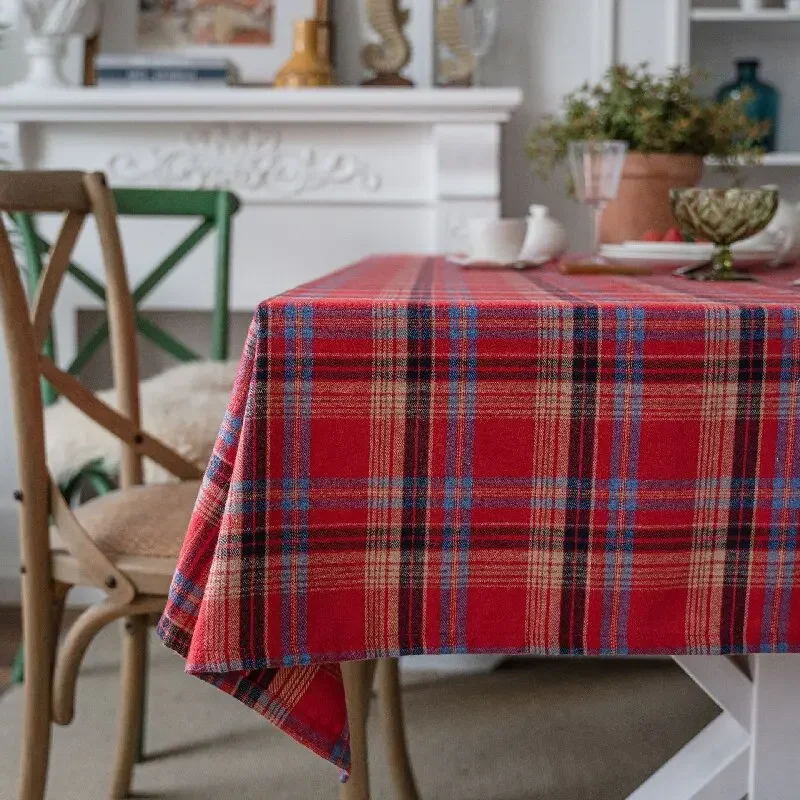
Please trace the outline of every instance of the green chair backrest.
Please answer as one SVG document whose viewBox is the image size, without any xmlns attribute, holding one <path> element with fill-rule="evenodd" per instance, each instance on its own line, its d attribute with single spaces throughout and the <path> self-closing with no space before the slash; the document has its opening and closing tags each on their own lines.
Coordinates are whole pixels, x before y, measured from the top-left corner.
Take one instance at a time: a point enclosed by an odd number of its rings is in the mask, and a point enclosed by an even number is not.
<svg viewBox="0 0 800 800">
<path fill-rule="evenodd" d="M 228 356 L 229 289 L 232 219 L 240 206 L 238 198 L 232 193 L 222 190 L 183 190 L 132 188 L 120 188 L 113 191 L 119 216 L 172 217 L 191 217 L 200 219 L 199 223 L 132 291 L 136 312 L 136 322 L 139 333 L 179 361 L 198 360 L 201 356 L 141 313 L 138 307 L 158 285 L 186 258 L 191 251 L 213 231 L 217 233 L 211 352 L 212 360 L 226 360 Z M 18 213 L 13 217 L 21 237 L 28 269 L 29 291 L 34 295 L 42 273 L 42 256 L 49 252 L 51 245 L 38 234 L 31 214 Z M 78 375 L 108 337 L 108 323 L 104 320 L 83 342 L 68 369 L 69 374 Z M 104 303 L 106 297 L 104 285 L 74 261 L 68 268 L 69 274 Z M 50 384 L 43 382 L 43 398 L 46 405 L 52 404 L 58 396 Z M 55 343 L 51 332 L 44 346 L 44 352 L 53 358 L 55 351 Z"/>
</svg>

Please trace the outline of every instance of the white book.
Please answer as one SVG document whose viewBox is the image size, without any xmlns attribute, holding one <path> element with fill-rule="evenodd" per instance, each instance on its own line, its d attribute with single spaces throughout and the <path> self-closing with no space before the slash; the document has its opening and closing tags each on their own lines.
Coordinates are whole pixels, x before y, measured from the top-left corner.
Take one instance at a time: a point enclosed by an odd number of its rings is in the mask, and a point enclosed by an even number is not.
<svg viewBox="0 0 800 800">
<path fill-rule="evenodd" d="M 224 70 L 233 69 L 234 65 L 229 59 L 208 57 L 190 57 L 176 54 L 157 52 L 150 53 L 118 54 L 100 53 L 95 60 L 96 69 L 164 68 L 202 69 L 209 70 L 219 69 Z"/>
</svg>

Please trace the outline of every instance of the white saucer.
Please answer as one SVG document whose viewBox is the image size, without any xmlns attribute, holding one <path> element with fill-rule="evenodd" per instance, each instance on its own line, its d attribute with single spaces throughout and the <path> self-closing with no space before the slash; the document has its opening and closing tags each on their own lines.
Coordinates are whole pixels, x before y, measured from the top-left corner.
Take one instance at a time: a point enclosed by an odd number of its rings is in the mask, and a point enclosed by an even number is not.
<svg viewBox="0 0 800 800">
<path fill-rule="evenodd" d="M 714 245 L 705 243 L 654 242 L 629 241 L 621 245 L 604 245 L 600 253 L 609 260 L 621 263 L 634 263 L 652 266 L 684 267 L 710 260 L 714 251 Z M 741 243 L 732 247 L 738 266 L 753 266 L 767 264 L 775 261 L 780 255 L 778 248 L 766 246 L 752 246 Z"/>
<path fill-rule="evenodd" d="M 530 268 L 536 265 L 525 262 L 517 261 L 505 263 L 482 259 L 477 259 L 461 254 L 451 254 L 446 257 L 449 262 L 462 268 L 485 269 L 511 269 L 522 270 Z"/>
</svg>

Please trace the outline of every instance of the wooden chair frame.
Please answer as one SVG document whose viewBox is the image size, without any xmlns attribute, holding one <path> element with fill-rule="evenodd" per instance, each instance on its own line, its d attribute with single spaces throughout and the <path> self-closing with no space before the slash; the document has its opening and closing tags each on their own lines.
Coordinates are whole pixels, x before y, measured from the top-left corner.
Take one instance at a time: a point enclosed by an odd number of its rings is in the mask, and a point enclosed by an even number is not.
<svg viewBox="0 0 800 800">
<path fill-rule="evenodd" d="M 183 480 L 200 479 L 199 468 L 141 429 L 138 390 L 139 383 L 134 302 L 128 285 L 113 196 L 101 174 L 73 172 L 0 172 L 0 212 L 62 212 L 66 215 L 30 307 L 4 223 L 0 217 L 0 311 L 8 353 L 18 455 L 23 623 L 26 668 L 25 707 L 19 800 L 42 800 L 45 791 L 51 723 L 68 724 L 73 718 L 77 671 L 89 642 L 102 627 L 117 619 L 126 619 L 122 653 L 122 704 L 111 797 L 125 797 L 129 790 L 141 719 L 147 616 L 162 611 L 174 566 L 165 559 L 127 558 L 125 565 L 106 556 L 81 525 L 48 472 L 45 458 L 43 407 L 40 380 L 44 376 L 58 391 L 120 440 L 122 449 L 120 485 L 123 490 L 142 484 L 142 458 L 149 457 Z M 48 333 L 52 310 L 84 221 L 91 213 L 96 220 L 106 274 L 106 292 L 114 384 L 117 390 L 118 411 L 103 402 L 41 352 Z M 56 658 L 58 629 L 66 593 L 76 584 L 98 588 L 106 593 L 106 601 L 85 611 L 74 624 Z M 50 550 L 51 517 L 66 547 L 66 552 Z"/>
<path fill-rule="evenodd" d="M 128 285 L 113 196 L 102 174 L 74 172 L 0 172 L 0 314 L 8 353 L 20 483 L 19 491 L 24 653 L 26 676 L 19 800 L 44 800 L 52 722 L 62 725 L 72 722 L 78 670 L 90 641 L 108 623 L 124 619 L 121 659 L 121 703 L 111 798 L 123 798 L 129 793 L 142 723 L 148 616 L 162 612 L 174 569 L 174 560 L 131 556 L 113 561 L 100 549 L 77 518 L 47 470 L 44 427 L 43 378 L 59 393 L 120 440 L 122 451 L 120 483 L 122 491 L 142 484 L 142 457 L 151 458 L 183 481 L 201 478 L 199 468 L 141 429 L 135 304 Z M 119 411 L 104 403 L 41 350 L 49 334 L 50 317 L 84 221 L 91 213 L 96 219 L 106 275 L 105 291 L 113 374 Z M 354 775 L 341 789 L 342 800 L 369 800 L 366 721 L 376 667 L 390 767 L 401 800 L 416 800 L 417 793 L 407 754 L 396 659 L 342 664 L 350 725 Z M 64 213 L 64 220 L 30 306 L 1 213 Z M 69 589 L 76 585 L 99 588 L 106 593 L 105 601 L 84 611 L 70 629 L 59 649 L 57 643 L 63 607 Z M 68 551 L 50 549 L 51 518 Z"/>
<path fill-rule="evenodd" d="M 202 189 L 183 190 L 140 188 L 112 188 L 117 216 L 160 218 L 200 218 L 198 224 L 172 248 L 132 291 L 137 331 L 161 350 L 181 362 L 202 360 L 200 355 L 147 317 L 140 308 L 152 291 L 185 260 L 188 255 L 212 232 L 216 231 L 215 287 L 212 320 L 211 358 L 216 361 L 227 361 L 229 350 L 229 310 L 231 242 L 233 218 L 240 208 L 240 202 L 234 194 L 224 190 Z M 27 211 L 12 214 L 15 227 L 19 233 L 27 266 L 27 285 L 29 296 L 36 296 L 43 271 L 43 260 L 51 251 L 52 245 L 37 232 L 35 216 Z M 115 477 L 104 470 L 101 462 L 93 462 L 84 466 L 60 487 L 70 504 L 80 493 L 87 484 L 100 496 L 115 489 Z M 89 335 L 65 371 L 77 377 L 109 336 L 108 322 L 104 319 Z M 66 273 L 98 299 L 105 309 L 106 293 L 104 284 L 79 264 L 70 259 Z M 58 400 L 58 392 L 52 383 L 42 378 L 42 396 L 46 407 Z M 24 657 L 21 645 L 12 669 L 13 682 L 22 683 L 24 679 Z M 57 344 L 51 330 L 44 336 L 41 352 L 56 360 Z M 144 729 L 140 737 L 140 749 L 144 744 Z"/>
<path fill-rule="evenodd" d="M 199 354 L 144 315 L 140 307 L 148 297 L 186 258 L 209 234 L 216 230 L 215 284 L 212 326 L 211 358 L 216 361 L 226 361 L 229 350 L 229 306 L 232 221 L 240 206 L 238 198 L 225 190 L 180 190 L 133 188 L 112 189 L 118 217 L 199 218 L 200 222 L 132 289 L 136 328 L 140 334 L 177 360 L 184 362 L 202 359 Z M 12 217 L 21 237 L 28 269 L 28 291 L 35 296 L 42 273 L 42 258 L 50 252 L 51 244 L 38 233 L 33 215 L 28 212 L 16 212 Z M 107 321 L 102 321 L 86 338 L 66 371 L 77 377 L 107 338 L 109 333 Z M 106 289 L 103 283 L 76 262 L 69 261 L 67 273 L 102 303 L 106 304 Z M 57 400 L 57 390 L 46 382 L 43 391 L 46 406 Z M 43 340 L 43 351 L 54 358 L 56 345 L 51 334 Z"/>
</svg>

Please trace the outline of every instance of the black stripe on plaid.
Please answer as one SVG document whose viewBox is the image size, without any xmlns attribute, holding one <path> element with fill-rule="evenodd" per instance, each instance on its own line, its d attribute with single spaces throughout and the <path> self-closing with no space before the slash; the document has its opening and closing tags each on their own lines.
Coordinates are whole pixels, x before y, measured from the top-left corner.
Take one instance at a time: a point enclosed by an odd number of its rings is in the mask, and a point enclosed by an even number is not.
<svg viewBox="0 0 800 800">
<path fill-rule="evenodd" d="M 399 604 L 399 644 L 405 653 L 421 652 L 425 571 L 426 524 L 430 477 L 428 473 L 429 449 L 433 330 L 433 309 L 430 302 L 409 303 L 407 310 L 407 331 L 408 343 L 406 373 L 404 476 L 408 477 L 403 493 Z M 432 262 L 428 259 L 421 269 L 414 286 L 415 291 L 429 293 L 432 285 Z"/>
<path fill-rule="evenodd" d="M 591 514 L 593 491 L 593 470 L 598 369 L 599 325 L 599 307 L 583 305 L 574 307 L 573 319 L 572 395 L 571 400 L 567 488 L 564 539 L 564 553 L 559 640 L 559 647 L 562 653 L 578 653 L 582 651 Z"/>
<path fill-rule="evenodd" d="M 737 382 L 736 417 L 731 475 L 732 480 L 726 546 L 720 643 L 723 652 L 743 652 L 745 617 L 755 510 L 755 490 L 760 440 L 761 404 L 764 381 L 765 309 L 756 307 L 740 309 L 740 337 Z"/>
</svg>

